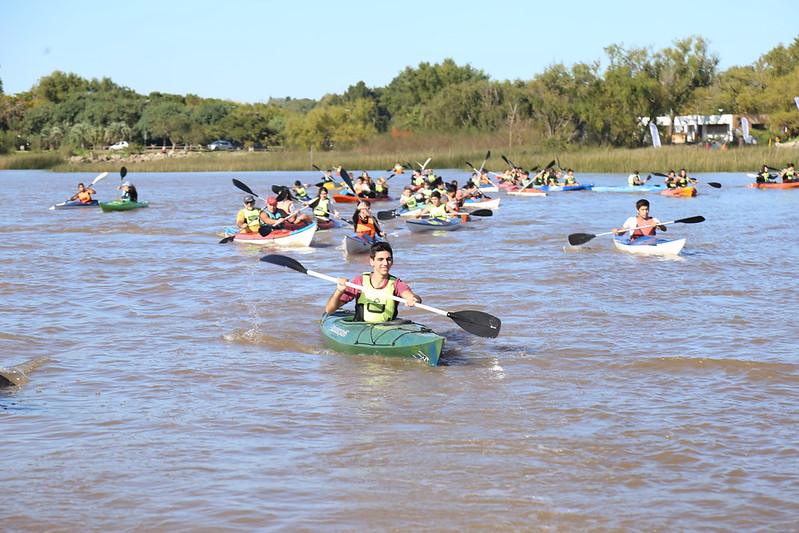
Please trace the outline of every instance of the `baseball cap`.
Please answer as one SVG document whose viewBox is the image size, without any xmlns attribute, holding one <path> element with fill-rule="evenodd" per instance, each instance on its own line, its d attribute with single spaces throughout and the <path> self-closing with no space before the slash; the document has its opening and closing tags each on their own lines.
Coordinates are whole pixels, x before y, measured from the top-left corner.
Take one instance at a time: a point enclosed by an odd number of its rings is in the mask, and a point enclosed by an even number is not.
<svg viewBox="0 0 799 533">
<path fill-rule="evenodd" d="M 266 204 L 269 205 L 275 205 L 277 204 L 277 200 L 275 197 L 271 196 L 266 199 Z"/>
<path fill-rule="evenodd" d="M 243 202 L 246 203 L 253 203 L 254 201 L 254 200 L 253 196 L 249 195 L 248 195 L 244 197 Z"/>
</svg>

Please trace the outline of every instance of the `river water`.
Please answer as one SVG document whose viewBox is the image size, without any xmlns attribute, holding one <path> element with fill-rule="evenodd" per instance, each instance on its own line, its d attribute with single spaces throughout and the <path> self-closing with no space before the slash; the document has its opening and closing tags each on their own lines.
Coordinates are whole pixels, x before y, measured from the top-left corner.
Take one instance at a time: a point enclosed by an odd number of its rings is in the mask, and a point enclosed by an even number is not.
<svg viewBox="0 0 799 533">
<path fill-rule="evenodd" d="M 699 196 L 688 200 L 649 194 L 653 215 L 665 221 L 703 214 L 704 224 L 671 224 L 665 236 L 689 238 L 678 258 L 646 258 L 614 251 L 609 237 L 598 237 L 578 250 L 567 246 L 567 234 L 606 232 L 634 213 L 635 194 L 584 192 L 554 193 L 545 198 L 503 197 L 496 214 L 444 235 L 410 234 L 400 219 L 383 223 L 395 248 L 394 270 L 430 305 L 448 311 L 476 309 L 502 318 L 502 334 L 495 340 L 473 337 L 444 316 L 407 308 L 401 314 L 428 325 L 447 338 L 441 367 L 393 358 L 341 355 L 324 348 L 317 323 L 333 284 L 257 260 L 271 249 L 218 243 L 220 227 L 231 224 L 244 194 L 230 183 L 235 177 L 266 198 L 272 184 L 317 181 L 320 173 L 128 173 L 149 209 L 105 214 L 98 209 L 47 210 L 97 175 L 4 170 L 0 175 L 0 365 L 6 369 L 33 359 L 24 383 L 0 390 L 0 515 L 3 531 L 476 531 L 796 531 L 799 514 L 799 381 L 796 282 L 799 190 L 754 190 L 744 174 L 704 174 L 697 178 L 724 184 L 720 190 L 699 184 Z M 351 276 L 369 269 L 366 257 L 347 258 L 341 247 L 346 228 L 318 233 L 311 248 L 281 251 L 320 273 Z M 116 170 L 96 187 L 101 201 L 114 198 L 119 180 Z M 622 185 L 625 175 L 577 176 L 598 185 Z M 444 178 L 465 181 L 466 172 L 443 170 Z M 398 190 L 408 176 L 396 176 L 389 182 Z"/>
</svg>

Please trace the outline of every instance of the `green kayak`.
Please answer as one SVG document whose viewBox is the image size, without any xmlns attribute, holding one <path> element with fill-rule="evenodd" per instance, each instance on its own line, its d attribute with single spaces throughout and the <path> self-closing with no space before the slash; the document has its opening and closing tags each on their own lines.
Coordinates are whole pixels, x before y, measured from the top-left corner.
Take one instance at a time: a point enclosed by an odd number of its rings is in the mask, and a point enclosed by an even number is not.
<svg viewBox="0 0 799 533">
<path fill-rule="evenodd" d="M 150 202 L 144 201 L 135 202 L 124 200 L 115 200 L 110 202 L 100 202 L 99 204 L 103 212 L 114 211 L 122 211 L 148 207 Z"/>
<path fill-rule="evenodd" d="M 353 321 L 354 313 L 347 311 L 337 311 L 331 314 L 324 314 L 321 320 L 321 330 L 327 345 L 331 348 L 346 354 L 379 355 L 422 359 L 432 366 L 437 365 L 445 339 L 426 327 L 408 320 L 399 319 L 388 322 L 370 323 Z"/>
</svg>

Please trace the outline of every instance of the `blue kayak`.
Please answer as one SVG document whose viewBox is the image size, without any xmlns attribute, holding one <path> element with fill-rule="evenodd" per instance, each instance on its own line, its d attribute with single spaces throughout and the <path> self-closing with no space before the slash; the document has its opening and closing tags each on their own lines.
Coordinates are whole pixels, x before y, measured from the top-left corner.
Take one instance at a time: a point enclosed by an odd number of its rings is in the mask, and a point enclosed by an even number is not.
<svg viewBox="0 0 799 533">
<path fill-rule="evenodd" d="M 61 202 L 50 207 L 51 210 L 57 209 L 76 208 L 99 207 L 99 201 L 95 199 L 88 203 L 83 203 L 77 200 Z"/>
<path fill-rule="evenodd" d="M 572 191 L 581 190 L 592 190 L 594 186 L 591 184 L 578 184 L 580 185 L 560 186 L 562 185 L 554 186 L 543 186 L 535 187 L 535 189 L 548 192 Z"/>
</svg>

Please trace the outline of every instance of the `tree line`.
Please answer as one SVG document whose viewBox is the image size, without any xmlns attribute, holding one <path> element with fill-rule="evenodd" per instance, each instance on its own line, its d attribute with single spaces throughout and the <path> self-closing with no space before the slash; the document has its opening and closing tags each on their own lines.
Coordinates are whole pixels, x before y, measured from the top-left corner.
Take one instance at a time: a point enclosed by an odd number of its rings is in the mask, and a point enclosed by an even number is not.
<svg viewBox="0 0 799 533">
<path fill-rule="evenodd" d="M 136 145 L 204 145 L 216 139 L 232 140 L 246 147 L 260 145 L 322 150 L 356 146 L 381 136 L 432 133 L 464 134 L 493 132 L 506 136 L 509 147 L 533 142 L 554 147 L 570 144 L 632 148 L 646 143 L 648 133 L 641 120 L 666 115 L 733 113 L 769 115 L 769 125 L 763 135 L 790 137 L 799 134 L 799 113 L 793 99 L 799 92 L 799 36 L 788 46 L 780 45 L 760 57 L 753 65 L 718 70 L 719 59 L 701 36 L 679 39 L 660 51 L 612 45 L 604 49 L 605 60 L 569 65 L 554 63 L 530 80 L 493 81 L 481 70 L 446 59 L 441 64 L 420 63 L 401 72 L 386 87 L 368 88 L 361 80 L 341 94 L 327 94 L 319 100 L 283 98 L 252 104 L 155 92 L 143 96 L 106 78 L 87 80 L 75 74 L 57 71 L 40 79 L 30 91 L 12 95 L 4 95 L 0 79 L 0 151 L 9 151 L 22 144 L 40 150 L 91 149 L 126 139 Z M 670 130 L 661 133 L 669 143 Z"/>
</svg>

